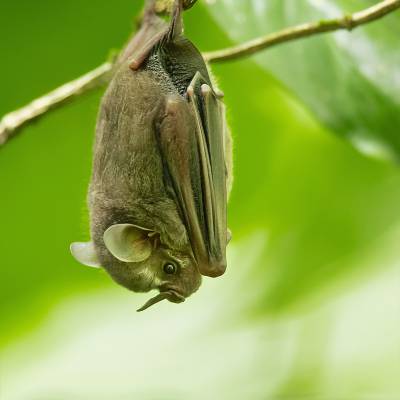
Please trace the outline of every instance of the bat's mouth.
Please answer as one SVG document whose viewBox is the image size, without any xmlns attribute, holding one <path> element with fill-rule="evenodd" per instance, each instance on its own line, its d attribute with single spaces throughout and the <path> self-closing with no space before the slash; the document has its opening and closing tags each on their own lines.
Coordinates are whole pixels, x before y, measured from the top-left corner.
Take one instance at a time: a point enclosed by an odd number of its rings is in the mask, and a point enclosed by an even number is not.
<svg viewBox="0 0 400 400">
<path fill-rule="evenodd" d="M 147 309 L 155 304 L 159 303 L 160 301 L 167 300 L 174 303 L 180 303 L 184 301 L 185 301 L 185 297 L 173 288 L 160 288 L 160 293 L 146 302 L 142 307 L 137 310 L 139 312 L 143 311 Z"/>
</svg>

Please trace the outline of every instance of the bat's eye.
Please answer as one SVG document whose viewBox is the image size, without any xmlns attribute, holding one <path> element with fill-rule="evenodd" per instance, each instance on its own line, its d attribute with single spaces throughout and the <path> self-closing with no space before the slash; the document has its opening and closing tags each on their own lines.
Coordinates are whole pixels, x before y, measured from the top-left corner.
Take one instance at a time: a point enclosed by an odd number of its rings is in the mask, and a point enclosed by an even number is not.
<svg viewBox="0 0 400 400">
<path fill-rule="evenodd" d="M 169 262 L 165 264 L 164 263 L 163 270 L 166 274 L 172 275 L 176 273 L 177 271 L 177 266 L 174 264 L 170 262 Z"/>
</svg>

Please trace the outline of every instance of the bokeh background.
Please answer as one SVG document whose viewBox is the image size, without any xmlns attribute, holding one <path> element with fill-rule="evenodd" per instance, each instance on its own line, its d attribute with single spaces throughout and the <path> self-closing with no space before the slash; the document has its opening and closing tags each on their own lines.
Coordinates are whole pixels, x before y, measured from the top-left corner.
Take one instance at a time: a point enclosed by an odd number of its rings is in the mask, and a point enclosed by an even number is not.
<svg viewBox="0 0 400 400">
<path fill-rule="evenodd" d="M 0 400 L 257 399 L 396 400 L 400 398 L 400 120 L 400 12 L 350 33 L 340 32 L 280 46 L 249 59 L 217 65 L 212 69 L 225 95 L 229 120 L 235 140 L 235 181 L 229 208 L 229 224 L 234 236 L 228 250 L 229 268 L 223 278 L 204 280 L 202 290 L 179 306 L 165 302 L 140 315 L 134 312 L 149 296 L 131 293 L 115 285 L 105 273 L 78 265 L 69 254 L 69 242 L 89 239 L 85 196 L 91 168 L 91 148 L 101 89 L 42 118 L 0 149 Z M 6 113 L 97 66 L 127 40 L 143 2 L 136 0 L 0 1 L 0 114 Z M 338 16 L 377 3 L 365 0 L 199 0 L 199 4 L 185 14 L 186 33 L 202 51 L 217 49 L 300 22 Z"/>
</svg>

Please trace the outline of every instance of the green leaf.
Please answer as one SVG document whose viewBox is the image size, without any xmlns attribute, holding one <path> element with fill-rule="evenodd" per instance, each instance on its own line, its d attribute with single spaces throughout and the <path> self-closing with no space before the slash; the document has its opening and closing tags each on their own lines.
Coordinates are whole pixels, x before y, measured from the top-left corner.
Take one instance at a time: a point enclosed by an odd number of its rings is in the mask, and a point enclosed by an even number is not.
<svg viewBox="0 0 400 400">
<path fill-rule="evenodd" d="M 262 67 L 271 72 L 305 104 L 322 122 L 338 135 L 345 138 L 363 153 L 380 158 L 396 160 L 400 157 L 400 74 L 399 69 L 400 51 L 398 45 L 398 39 L 400 35 L 400 13 L 397 12 L 373 23 L 358 28 L 350 33 L 346 31 L 325 34 L 282 45 L 262 52 L 256 56 L 256 60 Z M 236 42 L 241 42 L 302 23 L 334 18 L 367 8 L 377 2 L 362 0 L 345 1 L 265 0 L 251 0 L 237 1 L 222 0 L 210 3 L 209 9 L 217 21 Z"/>
</svg>

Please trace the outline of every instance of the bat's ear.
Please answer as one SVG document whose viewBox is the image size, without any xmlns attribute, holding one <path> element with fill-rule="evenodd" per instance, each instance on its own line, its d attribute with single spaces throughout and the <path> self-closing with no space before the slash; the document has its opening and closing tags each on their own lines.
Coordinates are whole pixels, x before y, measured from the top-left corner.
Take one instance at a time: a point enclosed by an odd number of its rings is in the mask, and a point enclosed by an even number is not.
<svg viewBox="0 0 400 400">
<path fill-rule="evenodd" d="M 154 236 L 154 232 L 144 228 L 131 224 L 116 224 L 108 228 L 103 235 L 104 242 L 107 248 L 114 257 L 123 262 L 140 262 L 145 260 L 150 257 L 153 249 L 153 246 L 151 238 Z"/>
<path fill-rule="evenodd" d="M 100 268 L 100 264 L 97 258 L 95 251 L 94 246 L 92 242 L 75 242 L 70 245 L 70 249 L 71 253 L 76 260 L 82 264 L 87 266 L 96 268 Z"/>
</svg>

